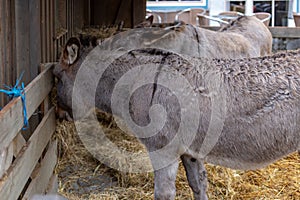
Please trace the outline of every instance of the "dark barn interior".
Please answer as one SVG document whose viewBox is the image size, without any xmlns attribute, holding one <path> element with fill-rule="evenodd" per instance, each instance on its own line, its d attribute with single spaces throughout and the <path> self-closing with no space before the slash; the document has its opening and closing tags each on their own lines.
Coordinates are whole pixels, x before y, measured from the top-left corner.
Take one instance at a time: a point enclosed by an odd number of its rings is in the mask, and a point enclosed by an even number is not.
<svg viewBox="0 0 300 200">
<path fill-rule="evenodd" d="M 146 8 L 146 0 L 57 0 L 42 0 L 38 1 L 34 0 L 2 0 L 0 7 L 0 62 L 1 66 L 0 81 L 0 85 L 13 85 L 15 81 L 20 75 L 24 71 L 23 81 L 27 84 L 38 74 L 38 67 L 40 63 L 53 62 L 57 61 L 59 49 L 66 41 L 69 37 L 73 36 L 84 27 L 93 26 L 109 26 L 117 24 L 124 20 L 124 27 L 130 28 L 144 19 Z M 8 99 L 2 94 L 0 94 L 0 106 L 8 102 Z"/>
</svg>

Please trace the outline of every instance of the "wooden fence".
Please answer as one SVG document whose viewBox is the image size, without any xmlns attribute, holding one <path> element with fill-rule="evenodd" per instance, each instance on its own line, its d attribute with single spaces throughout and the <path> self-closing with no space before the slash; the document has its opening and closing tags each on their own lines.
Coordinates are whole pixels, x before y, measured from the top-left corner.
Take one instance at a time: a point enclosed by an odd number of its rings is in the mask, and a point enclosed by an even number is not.
<svg viewBox="0 0 300 200">
<path fill-rule="evenodd" d="M 23 81 L 26 85 L 38 75 L 38 67 L 40 63 L 49 62 L 55 62 L 54 48 L 52 45 L 55 41 L 51 38 L 54 34 L 54 20 L 50 20 L 54 17 L 55 10 L 54 1 L 50 0 L 0 0 L 0 66 L 1 70 L 0 75 L 0 87 L 2 88 L 4 84 L 9 85 L 13 85 L 20 74 L 24 72 Z M 0 94 L 0 106 L 4 106 L 9 100 L 5 95 Z"/>
<path fill-rule="evenodd" d="M 38 194 L 53 193 L 57 191 L 57 176 L 53 174 L 54 168 L 57 161 L 57 142 L 52 140 L 51 138 L 55 130 L 55 115 L 54 108 L 49 105 L 48 97 L 54 83 L 52 72 L 53 64 L 48 64 L 43 67 L 45 69 L 25 88 L 26 96 L 26 105 L 28 117 L 32 116 L 39 106 L 41 109 L 43 118 L 27 141 L 20 132 L 23 126 L 22 101 L 20 97 L 12 100 L 0 111 L 0 147 L 1 151 L 0 160 L 0 198 L 9 200 L 18 199 L 30 199 L 31 195 Z"/>
<path fill-rule="evenodd" d="M 38 75 L 38 67 L 40 63 L 56 62 L 59 56 L 61 46 L 63 46 L 68 38 L 74 35 L 76 29 L 80 29 L 85 22 L 84 18 L 85 8 L 87 4 L 86 0 L 0 0 L 0 89 L 4 84 L 9 85 L 13 85 L 22 72 L 24 72 L 23 80 L 26 85 Z M 0 93 L 0 107 L 3 107 L 9 100 L 6 96 Z"/>
</svg>

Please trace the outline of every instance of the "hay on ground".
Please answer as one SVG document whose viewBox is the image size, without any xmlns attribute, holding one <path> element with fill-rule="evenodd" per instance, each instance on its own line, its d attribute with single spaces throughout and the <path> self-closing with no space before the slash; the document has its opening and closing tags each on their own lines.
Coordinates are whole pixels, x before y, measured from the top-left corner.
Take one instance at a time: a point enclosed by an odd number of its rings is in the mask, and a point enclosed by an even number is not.
<svg viewBox="0 0 300 200">
<path fill-rule="evenodd" d="M 55 136 L 59 141 L 59 148 L 60 156 L 56 171 L 59 176 L 59 192 L 69 199 L 88 199 L 92 200 L 101 199 L 153 199 L 153 173 L 123 173 L 106 166 L 93 157 L 89 151 L 87 151 L 76 132 L 74 124 L 70 122 L 63 121 L 58 123 Z M 223 167 L 206 164 L 208 175 L 209 188 L 208 191 L 209 199 L 300 199 L 300 163 L 298 155 L 295 153 L 263 169 L 252 171 L 245 171 L 233 170 Z M 114 123 L 104 119 L 101 123 L 106 133 L 107 137 L 119 147 L 132 152 L 145 153 L 144 147 L 133 137 L 122 132 Z M 176 185 L 177 190 L 176 199 L 192 199 L 192 192 L 189 187 L 182 164 L 180 164 Z M 86 188 L 79 182 L 88 182 L 96 178 L 101 177 L 98 181 L 103 181 L 103 177 L 111 181 L 98 182 L 94 181 L 94 185 L 90 185 Z"/>
</svg>

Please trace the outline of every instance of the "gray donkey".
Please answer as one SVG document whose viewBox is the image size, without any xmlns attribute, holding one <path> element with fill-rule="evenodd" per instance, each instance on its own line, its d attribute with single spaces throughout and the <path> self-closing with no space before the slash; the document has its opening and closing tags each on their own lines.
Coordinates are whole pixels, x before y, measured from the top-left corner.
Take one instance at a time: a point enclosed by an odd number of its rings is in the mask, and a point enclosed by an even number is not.
<svg viewBox="0 0 300 200">
<path fill-rule="evenodd" d="M 261 168 L 291 153 L 300 149 L 300 127 L 298 123 L 300 119 L 300 51 L 291 51 L 258 58 L 228 59 L 217 59 L 195 58 L 185 56 L 159 49 L 138 49 L 118 55 L 105 66 L 96 61 L 94 66 L 86 65 L 92 58 L 96 59 L 95 54 L 87 58 L 87 51 L 80 50 L 79 41 L 73 37 L 68 42 L 59 64 L 55 66 L 54 73 L 58 80 L 58 106 L 64 109 L 71 118 L 78 108 L 90 103 L 104 111 L 124 117 L 122 107 L 117 106 L 125 97 L 129 96 L 127 106 L 130 118 L 139 128 L 133 128 L 135 134 L 147 149 L 154 170 L 155 192 L 155 199 L 174 199 L 176 191 L 175 184 L 179 157 L 185 168 L 189 184 L 193 191 L 195 199 L 203 200 L 207 199 L 206 191 L 207 187 L 207 176 L 204 164 L 206 162 L 231 168 L 244 170 Z M 118 87 L 118 82 L 126 75 L 135 70 L 136 78 L 129 78 L 128 88 L 120 91 L 126 96 L 112 94 Z M 145 130 L 149 124 L 156 130 L 155 135 Z M 74 90 L 82 90 L 82 95 L 74 95 Z M 81 68 L 88 68 L 89 73 L 84 75 Z M 96 79 L 95 90 L 90 89 L 95 85 L 94 79 Z M 74 101 L 82 102 L 75 106 Z M 148 83 L 143 83 L 145 79 L 149 79 Z M 146 75 L 141 74 L 144 69 Z M 103 58 L 100 62 L 108 60 Z"/>
</svg>

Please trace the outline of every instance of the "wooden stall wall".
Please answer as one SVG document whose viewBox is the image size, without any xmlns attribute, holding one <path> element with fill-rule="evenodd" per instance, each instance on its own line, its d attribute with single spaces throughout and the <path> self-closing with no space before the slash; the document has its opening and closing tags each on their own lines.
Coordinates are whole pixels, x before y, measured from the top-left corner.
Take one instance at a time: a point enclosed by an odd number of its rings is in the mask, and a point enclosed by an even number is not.
<svg viewBox="0 0 300 200">
<path fill-rule="evenodd" d="M 14 85 L 17 78 L 23 73 L 22 81 L 26 85 L 38 75 L 38 67 L 41 62 L 51 62 L 56 61 L 57 56 L 54 38 L 55 30 L 54 24 L 55 22 L 55 1 L 49 0 L 0 0 L 0 63 L 1 67 L 0 80 L 0 87 L 2 88 L 4 84 L 10 86 Z M 0 106 L 3 107 L 9 100 L 5 95 L 0 94 Z"/>
<path fill-rule="evenodd" d="M 100 1 L 96 0 L 91 0 L 91 25 L 107 26 L 120 24 L 119 23 L 124 20 L 124 26 L 130 28 L 144 20 L 146 15 L 146 0 L 104 0 Z"/>
</svg>

